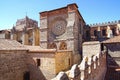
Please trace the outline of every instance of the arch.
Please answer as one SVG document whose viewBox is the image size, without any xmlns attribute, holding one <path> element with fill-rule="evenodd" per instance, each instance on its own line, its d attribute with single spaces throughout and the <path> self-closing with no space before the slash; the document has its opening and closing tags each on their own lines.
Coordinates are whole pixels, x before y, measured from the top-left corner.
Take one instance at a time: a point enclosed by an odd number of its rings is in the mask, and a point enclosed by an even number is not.
<svg viewBox="0 0 120 80">
<path fill-rule="evenodd" d="M 48 48 L 51 49 L 57 49 L 57 47 L 55 43 L 52 43 L 48 45 Z"/>
<path fill-rule="evenodd" d="M 67 50 L 67 44 L 65 42 L 61 42 L 59 49 L 60 50 Z"/>
</svg>

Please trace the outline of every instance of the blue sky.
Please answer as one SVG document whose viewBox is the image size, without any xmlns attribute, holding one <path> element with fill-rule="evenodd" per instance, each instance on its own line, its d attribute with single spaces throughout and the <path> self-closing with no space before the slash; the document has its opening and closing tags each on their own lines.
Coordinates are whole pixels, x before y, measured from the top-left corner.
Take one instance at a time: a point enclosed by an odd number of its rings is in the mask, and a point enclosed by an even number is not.
<svg viewBox="0 0 120 80">
<path fill-rule="evenodd" d="M 41 22 L 39 20 L 39 12 L 50 10 L 66 6 L 67 4 L 76 3 L 77 3 L 77 4 L 79 8 L 79 10 L 84 19 L 87 24 L 99 23 L 111 21 L 120 20 L 120 0 L 1 0 L 0 3 L 0 11 L 1 9 L 0 18 L 0 30 L 3 29 L 11 29 L 14 23 L 15 26 L 15 23 L 17 20 L 18 19 L 24 18 L 26 15 L 27 12 L 27 16 L 33 19 L 39 21 L 37 22 Z"/>
</svg>

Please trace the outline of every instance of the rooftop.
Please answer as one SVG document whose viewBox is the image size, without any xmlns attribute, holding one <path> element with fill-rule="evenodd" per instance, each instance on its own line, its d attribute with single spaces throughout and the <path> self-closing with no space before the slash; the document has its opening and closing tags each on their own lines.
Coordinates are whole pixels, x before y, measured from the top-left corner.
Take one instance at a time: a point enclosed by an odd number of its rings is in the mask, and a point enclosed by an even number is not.
<svg viewBox="0 0 120 80">
<path fill-rule="evenodd" d="M 27 50 L 25 47 L 18 42 L 14 40 L 6 39 L 0 39 L 0 50 Z"/>
<path fill-rule="evenodd" d="M 89 24 L 90 27 L 95 27 L 102 26 L 115 25 L 120 23 L 120 20 L 116 21 L 118 20 L 114 21 L 112 21 L 101 23 Z"/>
<path fill-rule="evenodd" d="M 120 36 L 115 36 L 115 37 L 108 39 L 102 42 L 105 43 L 120 43 Z"/>
</svg>

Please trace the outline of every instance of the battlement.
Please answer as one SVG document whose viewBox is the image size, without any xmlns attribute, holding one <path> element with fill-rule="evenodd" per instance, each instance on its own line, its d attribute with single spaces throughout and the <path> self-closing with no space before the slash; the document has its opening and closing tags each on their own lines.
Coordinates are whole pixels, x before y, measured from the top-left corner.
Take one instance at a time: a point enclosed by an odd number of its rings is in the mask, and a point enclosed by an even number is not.
<svg viewBox="0 0 120 80">
<path fill-rule="evenodd" d="M 90 27 L 103 26 L 111 25 L 115 25 L 120 23 L 120 20 L 115 20 L 117 21 L 111 21 L 100 23 L 88 24 Z"/>
<path fill-rule="evenodd" d="M 102 51 L 102 52 L 98 54 L 91 57 L 92 58 L 84 57 L 83 59 L 81 63 L 82 64 L 77 65 L 79 64 L 74 64 L 71 69 L 65 72 L 61 71 L 62 72 L 58 72 L 60 73 L 54 78 L 50 80 L 103 80 L 105 76 L 106 70 L 106 51 Z M 104 77 L 101 77 L 102 76 Z"/>
</svg>

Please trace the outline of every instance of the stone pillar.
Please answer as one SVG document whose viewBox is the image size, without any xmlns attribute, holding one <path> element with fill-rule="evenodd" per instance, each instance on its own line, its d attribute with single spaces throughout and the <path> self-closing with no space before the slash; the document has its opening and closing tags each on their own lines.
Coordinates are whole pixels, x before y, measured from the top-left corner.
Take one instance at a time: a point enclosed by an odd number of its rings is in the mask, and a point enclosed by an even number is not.
<svg viewBox="0 0 120 80">
<path fill-rule="evenodd" d="M 25 45 L 25 32 L 23 30 L 22 35 L 22 44 Z"/>
<path fill-rule="evenodd" d="M 85 80 L 85 60 L 84 59 L 86 58 L 83 58 L 83 59 L 80 65 L 79 66 L 80 71 L 81 73 L 80 80 Z"/>
<path fill-rule="evenodd" d="M 69 75 L 70 79 L 72 80 L 76 79 L 79 80 L 80 71 L 77 64 L 74 64 L 71 69 Z"/>
<path fill-rule="evenodd" d="M 120 24 L 118 23 L 116 27 L 116 34 L 119 35 L 120 33 Z"/>
<path fill-rule="evenodd" d="M 85 80 L 84 77 L 85 79 L 85 74 L 84 70 L 79 70 L 81 71 L 81 75 L 80 80 Z"/>
<path fill-rule="evenodd" d="M 33 29 L 32 33 L 33 31 L 33 37 L 32 46 L 35 46 L 35 30 Z"/>
<path fill-rule="evenodd" d="M 39 46 L 40 44 L 40 34 L 38 26 L 37 28 L 36 26 L 33 30 L 33 45 L 35 46 Z"/>
<path fill-rule="evenodd" d="M 107 38 L 111 38 L 113 36 L 112 31 L 110 28 L 110 26 L 107 26 Z"/>
<path fill-rule="evenodd" d="M 98 41 L 101 37 L 101 32 L 100 27 L 98 27 L 97 31 Z"/>
<path fill-rule="evenodd" d="M 91 58 L 88 58 L 88 72 L 90 75 L 91 71 L 91 65 L 92 63 Z"/>
<path fill-rule="evenodd" d="M 95 70 L 97 66 L 96 61 L 96 56 L 93 57 L 94 64 L 94 68 Z"/>
<path fill-rule="evenodd" d="M 41 33 L 40 38 L 40 46 L 44 48 L 47 48 L 48 42 L 48 19 L 47 15 L 48 17 L 48 12 L 47 11 L 45 12 L 40 13 L 40 26 L 41 24 L 40 29 L 40 35 Z"/>
<path fill-rule="evenodd" d="M 13 39 L 13 33 L 11 31 L 10 39 L 14 40 Z"/>
<path fill-rule="evenodd" d="M 22 37 L 22 44 L 24 45 L 28 45 L 28 36 L 27 32 L 24 32 L 23 30 Z"/>
<path fill-rule="evenodd" d="M 14 26 L 13 27 L 12 31 L 11 29 L 10 39 L 17 40 L 16 37 L 16 30 Z"/>
</svg>

